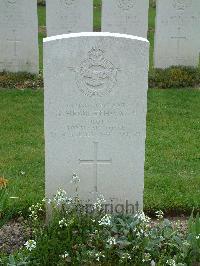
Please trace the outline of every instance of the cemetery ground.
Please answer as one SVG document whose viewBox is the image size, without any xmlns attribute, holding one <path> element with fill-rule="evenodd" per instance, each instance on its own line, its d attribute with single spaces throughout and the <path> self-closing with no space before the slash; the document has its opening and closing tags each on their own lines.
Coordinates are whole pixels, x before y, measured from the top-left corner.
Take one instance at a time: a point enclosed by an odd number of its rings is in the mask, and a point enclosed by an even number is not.
<svg viewBox="0 0 200 266">
<path fill-rule="evenodd" d="M 174 216 L 189 216 L 194 208 L 196 214 L 200 209 L 200 111 L 199 113 L 200 93 L 199 88 L 182 88 L 174 87 L 170 89 L 153 88 L 148 91 L 148 99 L 147 130 L 145 172 L 144 212 L 153 218 L 156 211 L 162 210 L 167 218 Z M 21 259 L 18 253 L 15 257 L 10 256 L 8 265 L 17 265 L 16 261 L 27 263 L 32 259 L 31 265 L 39 261 L 39 265 L 66 265 L 77 259 L 76 263 L 80 265 L 77 254 L 81 254 L 83 265 L 88 265 L 87 259 L 95 265 L 101 261 L 103 265 L 116 265 L 121 260 L 121 264 L 128 265 L 131 255 L 135 260 L 135 265 L 150 265 L 151 261 L 155 260 L 157 265 L 192 265 L 192 259 L 199 261 L 200 257 L 199 251 L 200 247 L 200 231 L 199 218 L 191 225 L 188 235 L 181 238 L 179 232 L 175 232 L 171 225 L 163 221 L 162 214 L 157 213 L 158 222 L 156 234 L 152 229 L 148 229 L 148 239 L 153 248 L 147 252 L 146 238 L 142 236 L 141 230 L 145 230 L 148 222 L 146 217 L 136 217 L 137 230 L 140 234 L 140 240 L 132 239 L 130 233 L 125 234 L 124 238 L 120 240 L 118 244 L 115 243 L 117 236 L 130 229 L 131 222 L 127 220 L 117 220 L 113 222 L 117 226 L 117 230 L 110 235 L 109 222 L 101 219 L 103 226 L 97 222 L 88 225 L 88 217 L 84 217 L 80 220 L 71 209 L 71 221 L 67 216 L 59 226 L 59 216 L 47 231 L 42 236 L 38 233 L 41 227 L 41 222 L 31 224 L 39 240 L 35 249 L 35 242 L 27 243 L 27 250 L 23 253 Z M 3 80 L 9 85 L 0 89 L 1 108 L 0 115 L 0 149 L 1 153 L 0 166 L 0 187 L 6 186 L 0 190 L 0 227 L 4 224 L 11 222 L 11 229 L 18 225 L 15 220 L 22 221 L 18 217 L 24 216 L 25 221 L 30 214 L 33 221 L 34 213 L 29 211 L 30 205 L 39 203 L 44 197 L 44 159 L 43 96 L 42 82 L 30 79 L 27 83 L 27 76 L 11 75 Z M 40 47 L 40 68 L 42 71 L 42 39 L 45 35 L 45 9 L 41 5 L 38 10 L 40 25 L 39 41 Z M 150 59 L 152 72 L 152 61 L 155 9 L 150 7 L 149 24 L 149 39 L 151 43 Z M 99 29 L 100 2 L 96 1 L 94 24 L 95 30 Z M 166 241 L 159 250 L 153 240 L 155 235 L 166 237 Z M 176 252 L 183 255 L 177 256 L 177 261 L 184 261 L 181 256 L 189 256 L 183 259 L 187 264 L 173 264 L 173 256 Z M 44 216 L 42 204 L 34 208 L 41 221 Z M 191 255 L 188 255 L 187 246 L 182 245 L 181 239 L 186 239 L 192 248 Z M 7 265 L 7 256 L 0 255 L 0 265 Z M 29 231 L 19 245 L 30 237 L 34 238 L 34 233 Z M 65 222 L 70 224 L 69 229 L 65 228 Z M 82 237 L 77 236 L 77 229 Z M 116 245 L 121 246 L 118 252 Z M 88 231 L 95 234 L 90 234 L 88 239 Z M 105 218 L 100 214 L 99 219 Z M 3 74 L 0 80 L 2 85 Z M 33 252 L 31 258 L 29 251 Z M 33 260 L 34 255 L 38 261 Z M 98 252 L 98 246 L 102 251 Z M 134 251 L 135 246 L 139 248 Z"/>
</svg>

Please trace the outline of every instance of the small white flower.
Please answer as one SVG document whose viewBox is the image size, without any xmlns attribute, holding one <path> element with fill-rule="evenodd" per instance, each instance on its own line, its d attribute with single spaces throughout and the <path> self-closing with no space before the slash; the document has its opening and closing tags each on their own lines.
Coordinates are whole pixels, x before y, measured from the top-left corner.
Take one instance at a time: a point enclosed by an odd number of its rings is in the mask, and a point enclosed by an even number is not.
<svg viewBox="0 0 200 266">
<path fill-rule="evenodd" d="M 147 224 L 149 224 L 151 220 L 149 217 L 144 214 L 145 213 L 141 211 L 137 213 L 134 215 L 134 219 L 135 218 L 141 222 Z"/>
<path fill-rule="evenodd" d="M 61 258 L 65 259 L 70 256 L 69 255 L 69 254 L 66 250 L 63 255 L 60 255 Z"/>
<path fill-rule="evenodd" d="M 99 261 L 100 261 L 101 256 L 103 258 L 105 258 L 105 255 L 102 254 L 102 252 L 97 252 L 95 255 L 96 260 Z"/>
<path fill-rule="evenodd" d="M 110 237 L 107 241 L 107 243 L 111 246 L 116 245 L 116 239 L 114 237 Z"/>
<path fill-rule="evenodd" d="M 151 266 L 156 266 L 156 264 L 154 260 L 151 261 Z"/>
<path fill-rule="evenodd" d="M 36 248 L 36 242 L 33 240 L 28 240 L 24 245 L 27 249 L 27 250 L 31 251 Z"/>
<path fill-rule="evenodd" d="M 200 238 L 200 234 L 196 236 L 196 240 L 199 240 Z"/>
<path fill-rule="evenodd" d="M 176 262 L 172 259 L 168 260 L 167 260 L 166 264 L 170 266 L 176 266 Z"/>
<path fill-rule="evenodd" d="M 21 170 L 20 173 L 21 175 L 25 175 L 25 172 Z"/>
<path fill-rule="evenodd" d="M 143 257 L 142 262 L 147 262 L 151 260 L 151 255 L 148 253 L 144 253 L 144 259 Z"/>
<path fill-rule="evenodd" d="M 110 226 L 111 224 L 111 216 L 107 214 L 98 222 L 100 226 L 105 225 L 106 226 Z"/>
<path fill-rule="evenodd" d="M 90 257 L 92 257 L 94 255 L 92 251 L 87 251 L 87 255 Z"/>
<path fill-rule="evenodd" d="M 67 227 L 68 225 L 65 218 L 63 218 L 63 219 L 59 221 L 59 224 L 60 228 Z"/>
<path fill-rule="evenodd" d="M 131 260 L 131 257 L 129 253 L 123 253 L 121 257 L 122 262 L 124 260 Z"/>
<path fill-rule="evenodd" d="M 164 213 L 160 210 L 158 211 L 155 212 L 155 213 L 158 220 L 162 220 L 164 217 Z"/>
<path fill-rule="evenodd" d="M 67 194 L 65 190 L 59 189 L 54 197 L 51 201 L 50 203 L 54 203 L 57 207 L 58 205 L 58 207 L 66 204 L 69 205 L 72 203 L 72 198 L 69 198 L 66 196 Z"/>
<path fill-rule="evenodd" d="M 135 246 L 131 249 L 134 251 L 140 248 L 139 247 L 138 245 Z"/>
<path fill-rule="evenodd" d="M 74 173 L 72 176 L 72 180 L 70 182 L 75 184 L 80 183 L 80 179 L 77 174 Z"/>
<path fill-rule="evenodd" d="M 93 208 L 94 210 L 101 211 L 103 206 L 104 203 L 105 205 L 106 201 L 103 195 L 99 195 L 96 202 L 94 203 Z"/>
</svg>

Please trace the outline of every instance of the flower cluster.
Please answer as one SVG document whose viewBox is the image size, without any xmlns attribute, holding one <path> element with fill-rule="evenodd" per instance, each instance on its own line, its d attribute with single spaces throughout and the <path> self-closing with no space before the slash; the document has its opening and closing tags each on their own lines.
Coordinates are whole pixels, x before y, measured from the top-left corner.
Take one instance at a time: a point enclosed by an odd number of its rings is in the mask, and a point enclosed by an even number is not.
<svg viewBox="0 0 200 266">
<path fill-rule="evenodd" d="M 35 205 L 33 205 L 30 207 L 29 208 L 30 213 L 29 216 L 33 221 L 36 221 L 38 219 L 39 213 L 42 213 L 43 211 L 43 205 L 42 203 L 38 203 Z"/>
<path fill-rule="evenodd" d="M 156 214 L 156 216 L 158 220 L 162 220 L 164 217 L 164 213 L 160 210 L 155 212 Z"/>
<path fill-rule="evenodd" d="M 60 228 L 63 228 L 68 226 L 67 222 L 65 218 L 64 218 L 60 220 L 59 223 Z"/>
<path fill-rule="evenodd" d="M 176 266 L 176 264 L 175 260 L 171 259 L 166 261 L 166 265 L 172 266 Z"/>
<path fill-rule="evenodd" d="M 131 256 L 128 252 L 124 252 L 125 253 L 122 253 L 121 258 L 120 262 L 121 260 L 121 262 L 131 260 Z"/>
<path fill-rule="evenodd" d="M 98 222 L 100 226 L 110 226 L 111 224 L 111 216 L 107 214 Z"/>
<path fill-rule="evenodd" d="M 151 255 L 148 253 L 144 253 L 144 258 L 143 256 L 142 262 L 147 262 L 151 261 Z"/>
<path fill-rule="evenodd" d="M 52 203 L 54 205 L 56 205 L 56 207 L 59 207 L 63 205 L 70 205 L 72 203 L 73 199 L 71 197 L 67 197 L 67 194 L 65 190 L 59 189 L 56 194 L 53 198 L 53 199 L 48 201 L 50 205 Z"/>
<path fill-rule="evenodd" d="M 27 254 L 27 250 L 31 251 L 35 248 L 34 252 L 29 253 L 29 256 L 38 256 L 30 259 L 43 263 L 46 257 L 45 265 L 48 265 L 48 256 L 53 260 L 51 265 L 65 265 L 68 263 L 71 265 L 105 265 L 110 265 L 113 263 L 116 265 L 139 265 L 143 266 L 148 265 L 155 266 L 157 265 L 176 266 L 194 265 L 192 263 L 200 261 L 200 252 L 198 251 L 200 242 L 199 225 L 200 220 L 198 216 L 188 224 L 188 233 L 182 231 L 180 227 L 166 219 L 161 211 L 155 212 L 159 222 L 151 222 L 151 219 L 142 212 L 139 212 L 134 215 L 121 215 L 116 214 L 112 215 L 107 214 L 102 209 L 102 204 L 106 202 L 104 198 L 101 194 L 96 200 L 95 204 L 90 204 L 93 212 L 84 212 L 81 208 L 81 201 L 75 201 L 74 197 L 70 198 L 65 191 L 60 189 L 51 202 L 55 208 L 52 208 L 52 223 L 48 226 L 41 226 L 40 219 L 33 223 L 34 229 L 36 233 L 33 238 L 37 241 L 37 246 L 35 240 L 30 240 L 25 243 L 25 254 Z M 37 204 L 30 207 L 30 216 L 31 220 L 38 218 L 38 212 L 42 211 L 42 204 Z M 78 181 L 78 177 L 74 176 L 75 185 Z M 56 243 L 54 248 L 54 242 Z"/>
<path fill-rule="evenodd" d="M 151 220 L 149 217 L 144 214 L 145 213 L 141 211 L 137 213 L 134 215 L 134 218 L 138 220 L 140 222 L 145 224 L 149 224 Z"/>
<path fill-rule="evenodd" d="M 92 250 L 94 251 L 89 251 L 91 250 L 87 251 L 87 256 L 99 262 L 101 259 L 101 258 L 105 258 L 105 254 L 104 256 L 103 252 Z"/>
<path fill-rule="evenodd" d="M 68 258 L 70 256 L 68 252 L 66 251 L 65 250 L 64 254 L 60 255 L 61 258 L 64 259 Z"/>
<path fill-rule="evenodd" d="M 196 240 L 199 240 L 200 238 L 200 234 L 196 236 Z"/>
<path fill-rule="evenodd" d="M 103 195 L 99 195 L 96 201 L 93 205 L 93 208 L 94 210 L 99 212 L 102 211 L 103 208 L 103 204 L 107 203 L 106 202 L 106 201 Z"/>
<path fill-rule="evenodd" d="M 80 183 L 80 179 L 77 174 L 74 173 L 72 176 L 71 184 L 72 183 L 78 185 L 76 184 Z"/>
<path fill-rule="evenodd" d="M 111 246 L 113 246 L 117 244 L 116 239 L 114 237 L 110 237 L 107 241 L 107 243 Z"/>
<path fill-rule="evenodd" d="M 36 241 L 32 240 L 28 240 L 24 245 L 25 246 L 27 250 L 31 251 L 36 248 Z"/>
</svg>

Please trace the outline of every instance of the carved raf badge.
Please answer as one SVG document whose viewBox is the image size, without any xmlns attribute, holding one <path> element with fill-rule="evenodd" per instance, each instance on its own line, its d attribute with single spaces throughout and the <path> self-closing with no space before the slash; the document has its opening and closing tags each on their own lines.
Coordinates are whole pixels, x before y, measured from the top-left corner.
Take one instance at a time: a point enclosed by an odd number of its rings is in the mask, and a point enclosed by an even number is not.
<svg viewBox="0 0 200 266">
<path fill-rule="evenodd" d="M 64 0 L 64 3 L 67 7 L 73 4 L 74 2 L 74 0 Z"/>
<path fill-rule="evenodd" d="M 76 75 L 76 79 L 77 85 L 80 91 L 87 96 L 91 97 L 93 96 L 97 96 L 101 97 L 109 94 L 112 90 L 117 81 L 117 75 L 118 69 L 108 60 L 104 57 L 104 53 L 105 52 L 100 49 L 96 48 L 92 48 L 88 53 L 88 57 L 83 61 L 82 61 L 80 65 L 77 69 L 72 69 L 75 71 Z"/>
</svg>

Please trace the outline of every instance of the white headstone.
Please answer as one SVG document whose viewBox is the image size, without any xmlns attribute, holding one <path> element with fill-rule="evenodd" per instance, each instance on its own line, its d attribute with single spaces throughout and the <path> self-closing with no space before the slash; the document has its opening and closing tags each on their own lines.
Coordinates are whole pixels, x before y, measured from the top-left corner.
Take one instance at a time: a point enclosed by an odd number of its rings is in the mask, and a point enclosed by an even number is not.
<svg viewBox="0 0 200 266">
<path fill-rule="evenodd" d="M 46 0 L 46 17 L 47 35 L 50 36 L 62 34 L 82 32 L 93 32 L 93 0 Z"/>
<path fill-rule="evenodd" d="M 39 63 L 38 40 L 38 30 L 37 7 L 37 0 L 1 0 L 0 3 L 0 72 L 4 71 L 15 72 L 29 72 L 37 75 L 39 68 Z"/>
<path fill-rule="evenodd" d="M 115 32 L 129 34 L 142 37 L 147 38 L 148 26 L 148 16 L 149 0 L 102 0 L 102 31 L 107 32 Z"/>
<path fill-rule="evenodd" d="M 113 204 L 113 211 L 119 212 L 128 209 L 132 213 L 134 208 L 143 208 L 144 171 L 146 125 L 148 70 L 148 54 L 149 42 L 145 39 L 127 35 L 105 33 L 80 33 L 49 37 L 44 40 L 44 70 L 45 92 L 45 131 L 46 153 L 46 197 L 51 198 L 58 188 L 63 188 L 71 195 L 74 187 L 70 182 L 74 172 L 80 177 L 79 195 L 82 200 L 93 200 L 95 194 L 103 194 L 108 202 Z"/>
<path fill-rule="evenodd" d="M 199 60 L 199 51 L 198 47 L 200 34 L 200 0 L 158 0 L 157 3 L 156 28 L 155 40 L 154 57 L 155 68 L 166 68 L 172 66 L 178 65 L 189 66 L 198 66 Z"/>
</svg>

